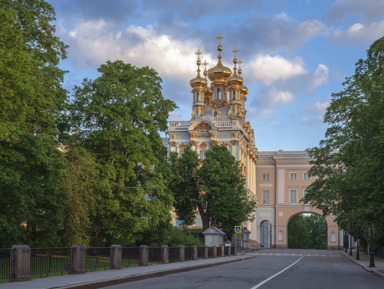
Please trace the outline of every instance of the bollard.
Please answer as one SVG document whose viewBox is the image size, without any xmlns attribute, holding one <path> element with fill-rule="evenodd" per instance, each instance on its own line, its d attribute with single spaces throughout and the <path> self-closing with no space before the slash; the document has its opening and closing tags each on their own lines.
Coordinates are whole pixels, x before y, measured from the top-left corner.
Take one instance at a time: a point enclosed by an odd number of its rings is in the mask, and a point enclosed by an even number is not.
<svg viewBox="0 0 384 289">
<path fill-rule="evenodd" d="M 184 262 L 185 260 L 185 247 L 182 245 L 181 245 L 178 247 L 179 251 L 179 257 L 178 261 L 180 262 Z"/>
<path fill-rule="evenodd" d="M 110 269 L 115 270 L 123 269 L 122 268 L 122 249 L 121 245 L 112 245 L 110 251 Z"/>
<path fill-rule="evenodd" d="M 147 245 L 141 245 L 140 248 L 139 265 L 140 266 L 148 266 L 149 264 L 149 249 Z"/>
<path fill-rule="evenodd" d="M 84 246 L 80 245 L 73 245 L 71 249 L 71 259 L 70 274 L 83 274 L 86 272 L 85 267 L 85 250 Z"/>
<path fill-rule="evenodd" d="M 11 249 L 11 269 L 10 267 L 11 273 L 11 278 L 8 280 L 11 282 L 27 281 L 31 279 L 30 274 L 30 253 L 31 255 L 30 247 L 26 245 L 14 245 Z"/>
</svg>

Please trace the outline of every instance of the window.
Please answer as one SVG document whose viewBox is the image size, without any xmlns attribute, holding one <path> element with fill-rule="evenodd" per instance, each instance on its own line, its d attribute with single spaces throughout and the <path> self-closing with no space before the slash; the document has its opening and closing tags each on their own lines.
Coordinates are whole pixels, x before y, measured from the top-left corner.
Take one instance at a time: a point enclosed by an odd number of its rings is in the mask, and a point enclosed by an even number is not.
<svg viewBox="0 0 384 289">
<path fill-rule="evenodd" d="M 205 159 L 205 156 L 206 150 L 200 150 L 200 159 L 203 160 Z"/>
<path fill-rule="evenodd" d="M 219 88 L 217 88 L 217 99 L 221 99 L 221 89 Z"/>
<path fill-rule="evenodd" d="M 290 193 L 290 203 L 297 203 L 297 190 L 291 190 L 289 191 Z"/>
<path fill-rule="evenodd" d="M 297 181 L 297 173 L 290 173 L 290 178 L 288 178 L 292 181 Z"/>
<path fill-rule="evenodd" d="M 236 91 L 232 91 L 232 100 L 235 100 L 236 98 Z"/>
<path fill-rule="evenodd" d="M 269 181 L 269 174 L 263 174 L 263 181 Z"/>
<path fill-rule="evenodd" d="M 196 101 L 199 102 L 199 92 L 197 92 L 196 95 Z"/>
<path fill-rule="evenodd" d="M 310 179 L 310 177 L 308 173 L 306 172 L 304 173 L 303 174 L 303 180 L 309 181 Z"/>
<path fill-rule="evenodd" d="M 307 191 L 305 190 L 303 190 L 303 199 L 307 193 Z M 308 204 L 308 202 L 305 202 L 303 203 Z"/>
<path fill-rule="evenodd" d="M 264 204 L 269 203 L 269 191 L 267 190 L 265 191 L 263 191 L 263 202 Z"/>
</svg>

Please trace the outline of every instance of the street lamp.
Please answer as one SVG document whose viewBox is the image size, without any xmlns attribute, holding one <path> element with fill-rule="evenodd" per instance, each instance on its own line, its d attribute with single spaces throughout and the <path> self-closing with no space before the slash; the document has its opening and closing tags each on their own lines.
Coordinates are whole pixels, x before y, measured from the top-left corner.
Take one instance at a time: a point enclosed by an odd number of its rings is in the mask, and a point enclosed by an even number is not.
<svg viewBox="0 0 384 289">
<path fill-rule="evenodd" d="M 374 231 L 372 227 L 371 227 L 369 231 L 370 235 L 370 263 L 369 267 L 376 267 L 374 262 L 374 258 L 373 243 L 373 239 Z"/>
<path fill-rule="evenodd" d="M 357 239 L 356 254 L 356 260 L 360 260 L 359 251 L 359 226 L 357 223 Z"/>
<path fill-rule="evenodd" d="M 344 236 L 343 240 L 345 253 L 347 253 L 347 245 L 348 241 L 347 243 L 347 237 L 346 239 L 347 235 L 347 220 L 344 221 L 345 225 Z"/>
<path fill-rule="evenodd" d="M 349 255 L 352 256 L 352 236 L 353 235 L 349 234 Z M 352 232 L 352 222 L 350 222 L 350 232 Z"/>
</svg>

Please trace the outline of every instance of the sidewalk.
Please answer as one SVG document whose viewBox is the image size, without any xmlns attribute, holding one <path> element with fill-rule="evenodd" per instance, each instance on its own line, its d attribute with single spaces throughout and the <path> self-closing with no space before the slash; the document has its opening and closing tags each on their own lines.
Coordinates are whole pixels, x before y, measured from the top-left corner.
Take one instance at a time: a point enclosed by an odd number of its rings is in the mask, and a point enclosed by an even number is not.
<svg viewBox="0 0 384 289">
<path fill-rule="evenodd" d="M 0 289 L 47 289 L 51 288 L 70 289 L 88 289 L 99 288 L 112 285 L 154 277 L 175 273 L 210 267 L 252 258 L 255 256 L 238 254 L 237 256 L 230 256 L 217 258 L 201 259 L 194 261 L 177 262 L 166 264 L 155 265 L 143 267 L 136 267 L 126 268 L 119 270 L 112 270 L 92 272 L 84 274 L 59 276 L 33 279 L 29 281 L 20 282 L 0 283 Z"/>
<path fill-rule="evenodd" d="M 345 256 L 346 256 L 352 261 L 363 267 L 366 270 L 382 278 L 384 278 L 384 259 L 382 259 L 375 257 L 374 262 L 376 267 L 369 267 L 370 261 L 370 256 L 362 252 L 360 252 L 359 257 L 360 255 L 360 260 L 356 260 L 356 250 L 353 250 L 353 254 L 351 257 L 349 254 L 349 250 L 346 254 L 344 251 Z"/>
</svg>

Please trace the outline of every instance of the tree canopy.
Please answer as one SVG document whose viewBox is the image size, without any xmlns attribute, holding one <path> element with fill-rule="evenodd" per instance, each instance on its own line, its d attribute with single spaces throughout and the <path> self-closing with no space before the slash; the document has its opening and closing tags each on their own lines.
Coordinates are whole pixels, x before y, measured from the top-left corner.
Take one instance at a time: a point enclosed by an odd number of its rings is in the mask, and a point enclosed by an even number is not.
<svg viewBox="0 0 384 289">
<path fill-rule="evenodd" d="M 9 246 L 19 243 L 36 244 L 40 246 L 57 244 L 57 233 L 62 222 L 62 204 L 64 197 L 61 173 L 64 168 L 64 163 L 56 142 L 57 130 L 56 122 L 66 104 L 66 93 L 61 87 L 64 71 L 59 68 L 59 61 L 66 57 L 67 46 L 55 35 L 55 27 L 49 23 L 55 19 L 53 7 L 43 0 L 0 0 L 0 146 L 0 246 Z"/>
<path fill-rule="evenodd" d="M 100 177 L 103 181 L 95 193 L 97 194 L 98 209 L 93 221 L 96 229 L 94 233 L 94 245 L 97 245 L 99 235 L 109 244 L 115 239 L 121 239 L 127 242 L 135 242 L 138 233 L 168 218 L 173 202 L 173 198 L 166 186 L 165 176 L 162 171 L 166 153 L 159 132 L 166 130 L 168 113 L 175 108 L 175 104 L 171 101 L 164 98 L 161 93 L 161 79 L 155 71 L 147 67 L 139 68 L 126 64 L 120 61 L 106 63 L 99 68 L 101 76 L 94 80 L 84 80 L 82 85 L 74 89 L 73 101 L 70 107 L 70 117 L 71 128 L 77 132 L 73 136 L 82 146 L 95 155 L 99 163 L 99 171 Z"/>
<path fill-rule="evenodd" d="M 311 156 L 315 159 L 310 174 L 319 178 L 309 186 L 304 200 L 323 210 L 324 214 L 334 214 L 340 226 L 347 220 L 366 228 L 374 227 L 379 238 L 384 239 L 384 169 L 383 165 L 384 159 L 384 38 L 380 38 L 371 45 L 367 52 L 367 58 L 359 60 L 356 64 L 355 74 L 347 79 L 343 84 L 344 90 L 338 93 L 333 93 L 330 105 L 327 109 L 324 120 L 329 126 L 325 135 L 325 139 L 320 142 L 319 146 L 308 150 Z"/>
<path fill-rule="evenodd" d="M 195 218 L 197 208 L 203 223 L 203 230 L 208 229 L 210 225 L 220 227 L 228 236 L 232 236 L 234 231 L 234 226 L 238 225 L 247 220 L 252 220 L 252 215 L 256 206 L 256 202 L 253 198 L 248 198 L 245 186 L 245 181 L 238 164 L 235 159 L 225 147 L 215 145 L 206 153 L 206 157 L 200 166 L 196 152 L 187 147 L 179 158 L 174 154 L 171 158 L 175 179 L 175 183 L 173 190 L 176 201 L 175 208 L 179 218 L 183 220 L 188 224 L 192 224 Z"/>
</svg>

